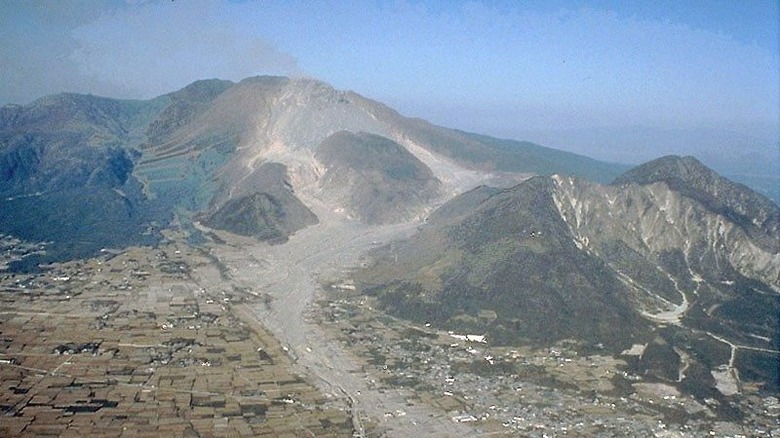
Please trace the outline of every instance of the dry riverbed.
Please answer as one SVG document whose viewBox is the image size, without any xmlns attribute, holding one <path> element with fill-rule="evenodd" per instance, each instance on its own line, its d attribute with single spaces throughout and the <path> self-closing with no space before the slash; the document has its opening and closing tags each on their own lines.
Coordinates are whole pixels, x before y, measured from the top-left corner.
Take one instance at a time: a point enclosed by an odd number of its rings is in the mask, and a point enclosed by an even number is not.
<svg viewBox="0 0 780 438">
<path fill-rule="evenodd" d="M 369 228 L 353 222 L 343 221 L 328 221 L 301 231 L 283 245 L 273 246 L 259 244 L 252 239 L 217 233 L 227 244 L 210 245 L 210 252 L 225 268 L 225 277 L 239 289 L 259 298 L 257 306 L 245 306 L 244 310 L 256 318 L 279 339 L 294 362 L 295 371 L 309 377 L 329 399 L 339 400 L 348 405 L 353 415 L 358 434 L 367 433 L 366 428 L 375 429 L 388 436 L 413 436 L 424 429 L 427 436 L 475 436 L 479 433 L 473 428 L 451 420 L 446 413 L 415 400 L 414 392 L 402 387 L 389 390 L 381 390 L 372 384 L 372 377 L 363 370 L 362 361 L 341 345 L 328 337 L 320 326 L 306 318 L 306 312 L 320 291 L 320 278 L 334 275 L 358 264 L 365 252 L 381 243 L 409 235 L 420 224 L 410 223 Z M 224 282 L 224 279 L 203 278 L 199 281 L 205 285 L 208 281 Z"/>
</svg>

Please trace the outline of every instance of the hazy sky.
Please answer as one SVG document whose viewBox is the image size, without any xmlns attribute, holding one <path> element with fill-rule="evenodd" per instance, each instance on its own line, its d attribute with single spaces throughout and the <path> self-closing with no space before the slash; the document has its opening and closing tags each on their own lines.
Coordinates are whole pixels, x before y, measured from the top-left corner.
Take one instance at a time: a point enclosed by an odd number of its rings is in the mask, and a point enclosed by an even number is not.
<svg viewBox="0 0 780 438">
<path fill-rule="evenodd" d="M 551 135 L 597 128 L 627 133 L 635 126 L 689 134 L 702 129 L 723 129 L 765 145 L 775 145 L 780 135 L 780 47 L 778 2 L 774 0 L 576 1 L 295 1 L 118 0 L 74 1 L 0 0 L 0 103 L 26 103 L 46 94 L 69 91 L 121 97 L 148 98 L 178 89 L 195 80 L 215 77 L 234 80 L 261 74 L 306 75 L 387 103 L 405 115 L 421 117 L 442 125 L 504 137 L 524 136 L 538 141 L 546 131 L 548 142 L 568 141 Z M 585 146 L 569 145 L 573 151 Z"/>
</svg>

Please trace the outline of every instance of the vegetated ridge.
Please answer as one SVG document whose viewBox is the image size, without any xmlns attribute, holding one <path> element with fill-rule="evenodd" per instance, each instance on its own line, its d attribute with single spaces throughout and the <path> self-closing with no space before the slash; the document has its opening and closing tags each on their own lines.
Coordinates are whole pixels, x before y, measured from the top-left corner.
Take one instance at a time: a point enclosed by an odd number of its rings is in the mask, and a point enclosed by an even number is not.
<svg viewBox="0 0 780 438">
<path fill-rule="evenodd" d="M 454 331 L 486 335 L 491 343 L 512 345 L 532 343 L 546 346 L 565 339 L 575 340 L 585 349 L 601 346 L 616 353 L 641 344 L 646 354 L 632 363 L 637 372 L 713 397 L 734 390 L 744 381 L 760 382 L 773 391 L 780 389 L 780 258 L 778 226 L 780 208 L 744 186 L 727 181 L 691 157 L 665 157 L 627 172 L 608 186 L 569 176 L 535 177 L 508 189 L 477 188 L 441 206 L 413 238 L 377 250 L 374 263 L 353 273 L 361 291 L 376 297 L 382 308 L 394 315 Z M 663 361 L 649 360 L 660 353 Z"/>
</svg>

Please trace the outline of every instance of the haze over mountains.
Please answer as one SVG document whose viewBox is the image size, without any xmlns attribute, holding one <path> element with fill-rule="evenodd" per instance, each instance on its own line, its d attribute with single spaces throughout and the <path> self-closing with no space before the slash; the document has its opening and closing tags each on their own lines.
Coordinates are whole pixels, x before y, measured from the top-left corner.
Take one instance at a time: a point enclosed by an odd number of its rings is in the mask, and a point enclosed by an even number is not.
<svg viewBox="0 0 780 438">
<path fill-rule="evenodd" d="M 639 344 L 649 353 L 635 362 L 637 371 L 714 398 L 734 393 L 743 381 L 755 381 L 776 392 L 780 384 L 777 361 L 780 296 L 780 209 L 770 199 L 721 177 L 692 157 L 664 157 L 633 169 L 525 142 L 498 139 L 435 126 L 422 120 L 406 118 L 382 104 L 314 80 L 256 76 L 237 83 L 218 80 L 198 81 L 178 91 L 143 102 L 69 94 L 46 97 L 26 106 L 4 106 L 0 113 L 0 232 L 31 242 L 45 242 L 45 252 L 14 263 L 14 269 L 32 269 L 40 262 L 86 257 L 102 249 L 154 243 L 173 219 L 199 239 L 192 222 L 281 245 L 304 228 L 351 220 L 370 226 L 416 221 L 422 225 L 415 237 L 377 250 L 374 262 L 353 273 L 362 292 L 376 296 L 386 312 L 446 328 L 484 333 L 496 344 L 549 343 L 574 338 L 588 348 L 603 348 L 616 353 Z"/>
<path fill-rule="evenodd" d="M 521 130 L 514 135 L 545 145 L 587 155 L 599 159 L 610 159 L 617 162 L 639 164 L 663 155 L 678 154 L 692 155 L 721 174 L 735 181 L 745 184 L 778 203 L 780 196 L 780 146 L 771 127 L 756 128 L 756 135 L 743 134 L 726 126 L 717 125 L 709 128 L 671 128 L 663 129 L 644 126 L 630 126 L 623 128 L 563 128 L 556 130 Z"/>
<path fill-rule="evenodd" d="M 447 198 L 465 169 L 469 172 L 567 173 L 606 182 L 625 168 L 527 143 L 493 139 L 438 127 L 420 120 L 408 119 L 381 104 L 312 80 L 260 76 L 235 83 L 217 80 L 200 81 L 171 94 L 146 101 L 118 100 L 85 95 L 65 94 L 46 97 L 26 106 L 4 106 L 1 113 L 0 190 L 6 215 L 1 225 L 2 231 L 35 241 L 51 241 L 49 255 L 55 259 L 86 254 L 101 248 L 153 241 L 157 228 L 166 224 L 174 213 L 198 216 L 215 227 L 282 240 L 294 230 L 317 221 L 304 208 L 327 202 L 330 211 L 372 223 L 406 220 L 425 214 L 434 202 Z M 244 220 L 264 221 L 263 229 L 236 225 L 236 215 Z M 356 149 L 372 151 L 355 157 Z M 310 217 L 301 220 L 291 209 Z M 58 245 L 68 241 L 66 250 Z"/>
</svg>

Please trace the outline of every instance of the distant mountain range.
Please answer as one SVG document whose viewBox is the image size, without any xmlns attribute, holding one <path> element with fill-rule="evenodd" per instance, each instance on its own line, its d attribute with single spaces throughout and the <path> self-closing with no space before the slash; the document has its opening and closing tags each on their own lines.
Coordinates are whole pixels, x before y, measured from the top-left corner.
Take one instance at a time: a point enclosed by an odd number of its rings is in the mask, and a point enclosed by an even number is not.
<svg viewBox="0 0 780 438">
<path fill-rule="evenodd" d="M 675 154 L 692 155 L 722 175 L 748 186 L 771 199 L 776 203 L 780 202 L 780 144 L 777 127 L 758 124 L 749 128 L 754 135 L 742 133 L 742 129 L 720 125 L 694 128 L 657 128 L 641 126 L 579 128 L 565 128 L 544 131 L 524 130 L 515 131 L 514 138 L 523 138 L 553 147 L 587 155 L 598 159 L 606 157 L 617 162 L 638 164 L 664 155 Z"/>
</svg>

